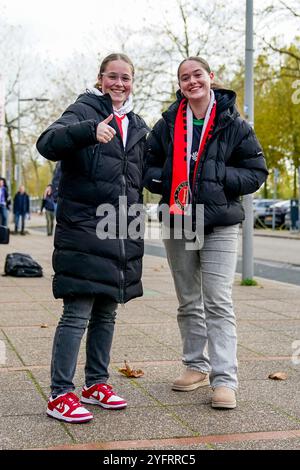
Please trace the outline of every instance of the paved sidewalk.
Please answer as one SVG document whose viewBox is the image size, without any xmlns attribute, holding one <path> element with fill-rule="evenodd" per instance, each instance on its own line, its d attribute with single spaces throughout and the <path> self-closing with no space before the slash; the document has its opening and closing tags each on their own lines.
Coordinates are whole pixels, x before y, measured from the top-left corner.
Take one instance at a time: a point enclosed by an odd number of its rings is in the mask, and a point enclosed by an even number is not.
<svg viewBox="0 0 300 470">
<path fill-rule="evenodd" d="M 239 372 L 240 384 L 237 409 L 229 411 L 213 410 L 210 406 L 211 389 L 207 387 L 187 393 L 171 391 L 171 383 L 181 370 L 181 346 L 176 320 L 176 300 L 171 277 L 165 259 L 148 256 L 144 258 L 144 296 L 120 307 L 112 353 L 111 380 L 117 391 L 128 399 L 129 405 L 126 410 L 110 411 L 92 407 L 95 419 L 86 425 L 68 425 L 48 418 L 45 413 L 49 381 L 49 366 L 53 334 L 61 311 L 61 301 L 53 299 L 51 289 L 51 270 L 52 238 L 32 230 L 28 236 L 12 236 L 10 245 L 0 245 L 0 271 L 2 271 L 6 254 L 17 251 L 30 253 L 43 266 L 45 277 L 36 279 L 0 277 L 0 357 L 3 361 L 0 365 L 0 449 L 190 449 L 300 449 L 300 398 L 299 385 L 300 365 L 293 363 L 291 357 L 293 352 L 300 354 L 300 287 L 263 280 L 258 287 L 240 287 L 237 279 L 234 288 L 234 296 L 239 338 Z M 128 379 L 117 371 L 122 366 L 125 358 L 135 367 L 145 371 L 144 378 Z M 82 345 L 75 380 L 79 388 L 83 382 L 84 345 Z M 283 371 L 289 375 L 287 381 L 275 381 L 268 379 L 269 373 Z"/>
</svg>

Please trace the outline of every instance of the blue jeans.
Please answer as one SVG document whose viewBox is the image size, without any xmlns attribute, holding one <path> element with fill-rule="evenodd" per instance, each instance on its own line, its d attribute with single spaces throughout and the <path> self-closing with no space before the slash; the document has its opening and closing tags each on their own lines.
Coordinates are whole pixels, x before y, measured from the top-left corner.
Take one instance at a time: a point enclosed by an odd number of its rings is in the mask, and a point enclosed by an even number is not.
<svg viewBox="0 0 300 470">
<path fill-rule="evenodd" d="M 203 372 L 209 372 L 212 387 L 221 386 L 226 386 L 235 390 L 238 386 L 237 375 L 237 347 L 236 324 L 232 301 L 232 287 L 236 265 L 238 241 L 238 225 L 214 227 L 214 232 L 204 236 L 203 247 L 190 251 L 185 249 L 186 239 L 164 239 L 168 261 L 173 277 L 179 305 L 177 319 L 183 343 L 183 364 L 189 368 Z"/>
<path fill-rule="evenodd" d="M 7 220 L 8 212 L 6 206 L 2 204 L 0 204 L 0 224 L 4 226 L 7 226 Z"/>
<path fill-rule="evenodd" d="M 19 231 L 18 230 L 19 222 L 20 217 L 21 219 L 21 233 L 24 233 L 25 223 L 25 218 L 26 214 L 22 214 L 16 213 L 15 216 L 15 232 Z"/>
<path fill-rule="evenodd" d="M 73 391 L 75 388 L 73 382 L 81 340 L 88 323 L 87 339 L 86 342 L 86 351 L 85 382 L 88 387 L 96 383 L 106 383 L 109 376 L 108 371 L 108 367 L 110 360 L 110 352 L 112 343 L 116 313 L 117 303 L 108 297 L 100 296 L 80 296 L 64 298 L 64 310 L 58 324 L 54 338 L 52 354 L 51 369 L 51 392 L 53 396 Z"/>
</svg>

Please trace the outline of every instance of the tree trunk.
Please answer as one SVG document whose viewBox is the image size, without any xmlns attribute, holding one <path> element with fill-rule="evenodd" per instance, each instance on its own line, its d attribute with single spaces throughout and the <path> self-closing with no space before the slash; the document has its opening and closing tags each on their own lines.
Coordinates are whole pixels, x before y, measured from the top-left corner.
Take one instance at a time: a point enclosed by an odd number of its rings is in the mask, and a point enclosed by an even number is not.
<svg viewBox="0 0 300 470">
<path fill-rule="evenodd" d="M 9 141 L 10 155 L 11 175 L 11 179 L 10 183 L 11 187 L 11 193 L 12 197 L 16 194 L 17 190 L 17 183 L 16 183 L 14 175 L 16 162 L 17 159 L 16 150 L 15 144 L 13 138 L 13 129 L 9 125 L 6 113 L 5 114 L 5 122 L 7 131 L 8 141 Z"/>
</svg>

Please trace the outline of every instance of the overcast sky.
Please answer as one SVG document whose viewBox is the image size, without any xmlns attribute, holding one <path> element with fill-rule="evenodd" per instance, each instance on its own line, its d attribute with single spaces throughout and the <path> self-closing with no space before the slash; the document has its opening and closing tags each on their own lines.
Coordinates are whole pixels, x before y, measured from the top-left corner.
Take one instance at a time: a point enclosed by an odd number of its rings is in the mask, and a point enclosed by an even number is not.
<svg viewBox="0 0 300 470">
<path fill-rule="evenodd" d="M 89 40 L 92 36 L 99 50 L 100 43 L 102 49 L 116 49 L 113 43 L 115 40 L 115 29 L 124 27 L 137 28 L 141 27 L 145 18 L 148 24 L 156 24 L 163 21 L 166 16 L 171 24 L 176 24 L 178 12 L 177 0 L 90 0 L 78 2 L 74 0 L 51 0 L 47 2 L 43 0 L 0 0 L 0 12 L 9 23 L 22 26 L 26 32 L 25 42 L 43 55 L 48 55 L 54 59 L 68 57 L 74 52 L 83 52 L 88 47 L 93 47 Z M 274 25 L 274 32 L 270 31 L 270 35 L 275 35 L 279 32 L 292 35 L 296 32 L 293 28 L 285 26 L 284 22 Z M 241 10 L 245 10 L 246 0 L 232 0 L 226 9 L 231 8 L 233 4 L 238 5 Z M 267 0 L 263 2 L 256 0 L 253 5 L 258 8 L 268 3 L 278 3 L 278 0 Z"/>
<path fill-rule="evenodd" d="M 115 28 L 130 27 L 140 27 L 144 18 L 151 22 L 157 23 L 162 18 L 164 10 L 171 6 L 176 4 L 176 0 L 91 0 L 78 2 L 73 0 L 51 0 L 47 2 L 42 0 L 0 0 L 0 13 L 4 11 L 4 17 L 9 23 L 22 26 L 26 32 L 26 39 L 38 50 L 43 54 L 50 54 L 51 58 L 62 58 L 70 55 L 75 51 L 83 51 L 87 46 L 87 38 L 93 37 L 99 49 L 99 43 L 105 48 L 110 48 L 114 37 Z"/>
<path fill-rule="evenodd" d="M 99 53 L 102 58 L 107 54 L 121 49 L 120 36 L 119 32 L 122 28 L 142 30 L 145 25 L 150 26 L 167 21 L 175 34 L 177 27 L 182 30 L 182 20 L 178 20 L 178 0 L 89 0 L 79 2 L 75 0 L 0 0 L 0 14 L 5 23 L 22 27 L 12 46 L 18 49 L 20 57 L 24 57 L 26 68 L 22 64 L 20 80 L 23 95 L 41 92 L 47 78 L 59 73 L 60 69 L 70 71 L 70 85 L 77 93 L 94 82 L 98 69 Z M 270 37 L 281 35 L 288 42 L 298 33 L 292 22 L 287 23 L 283 17 L 264 28 L 264 21 L 255 16 L 255 30 L 260 29 Z M 241 31 L 241 39 L 243 35 L 246 0 L 231 0 L 230 4 L 224 1 L 224 11 L 231 15 L 229 23 L 225 22 L 229 29 L 233 27 Z M 1 60 L 2 65 L 0 71 L 8 84 L 15 80 L 18 63 L 18 53 L 6 55 L 11 43 L 7 40 L 7 45 L 3 44 Z M 235 49 L 234 53 L 224 58 L 225 65 L 239 58 L 244 59 L 244 41 L 241 40 L 239 50 Z M 279 0 L 254 0 L 255 8 L 262 8 L 271 3 L 280 4 Z M 133 44 L 134 51 L 141 43 L 141 49 L 145 44 L 146 38 L 141 35 L 141 41 Z M 189 5 L 205 5 L 204 0 L 190 0 Z M 232 12 L 234 5 L 240 11 L 238 22 Z M 223 41 L 230 44 L 230 30 Z M 132 48 L 126 50 L 132 58 Z M 45 62 L 50 65 L 48 71 L 44 66 Z M 76 71 L 79 75 L 81 80 L 76 80 Z M 214 0 L 208 3 L 213 6 Z"/>
</svg>

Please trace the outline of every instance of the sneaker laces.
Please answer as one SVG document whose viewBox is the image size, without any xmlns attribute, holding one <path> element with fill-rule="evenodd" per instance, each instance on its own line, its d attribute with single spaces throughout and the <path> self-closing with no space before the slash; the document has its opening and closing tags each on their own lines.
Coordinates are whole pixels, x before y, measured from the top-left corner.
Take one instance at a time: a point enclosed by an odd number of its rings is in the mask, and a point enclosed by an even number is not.
<svg viewBox="0 0 300 470">
<path fill-rule="evenodd" d="M 112 386 L 111 386 L 107 384 L 97 384 L 96 390 L 100 392 L 104 389 L 107 391 L 107 394 L 110 398 L 110 396 L 114 395 L 114 393 L 112 389 Z"/>
<path fill-rule="evenodd" d="M 74 393 L 70 392 L 63 396 L 61 398 L 64 403 L 66 403 L 70 404 L 72 408 L 75 406 L 81 405 L 79 398 L 74 394 Z"/>
</svg>

